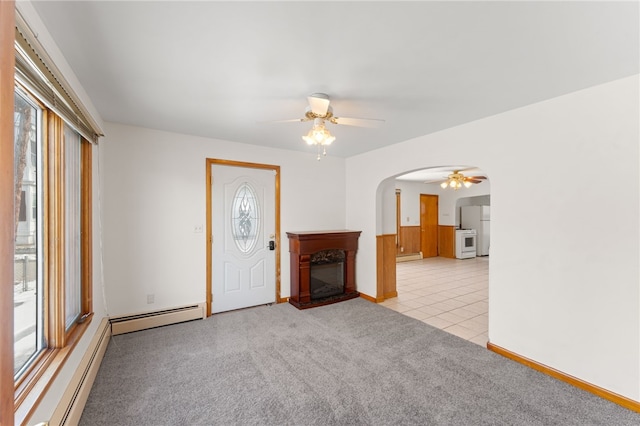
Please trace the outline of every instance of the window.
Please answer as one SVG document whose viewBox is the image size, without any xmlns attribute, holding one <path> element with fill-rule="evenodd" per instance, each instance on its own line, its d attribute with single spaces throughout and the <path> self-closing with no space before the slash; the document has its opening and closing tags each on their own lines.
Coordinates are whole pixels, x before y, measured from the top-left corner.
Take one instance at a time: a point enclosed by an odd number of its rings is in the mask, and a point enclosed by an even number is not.
<svg viewBox="0 0 640 426">
<path fill-rule="evenodd" d="M 15 220 L 14 261 L 15 270 L 13 290 L 16 302 L 14 306 L 14 411 L 16 424 L 26 424 L 45 393 L 91 321 L 92 305 L 92 193 L 92 145 L 102 133 L 99 124 L 94 120 L 54 63 L 20 14 L 15 13 L 16 20 L 2 20 L 16 29 L 14 43 L 15 81 L 14 138 L 15 161 L 14 166 L 13 216 Z M 1 416 L 6 415 L 7 404 L 3 403 Z M 2 382 L 7 383 L 3 374 Z"/>
<path fill-rule="evenodd" d="M 17 406 L 51 364 L 61 349 L 74 344 L 83 330 L 78 326 L 92 311 L 91 298 L 91 145 L 56 113 L 44 105 L 25 88 L 18 85 L 15 92 L 14 135 L 15 160 L 14 171 L 16 215 L 14 253 L 15 278 L 14 283 L 14 378 L 16 385 L 16 404 Z"/>
<path fill-rule="evenodd" d="M 80 154 L 81 150 L 81 137 L 66 124 L 64 130 L 65 173 L 64 192 L 65 198 L 65 224 L 64 228 L 65 244 L 65 330 L 69 329 L 79 317 L 81 313 L 81 205 L 81 173 L 82 167 Z"/>
<path fill-rule="evenodd" d="M 18 222 L 22 222 L 26 221 L 26 194 L 24 190 L 22 190 L 21 193 L 20 200 L 20 204 L 18 218 Z"/>
<path fill-rule="evenodd" d="M 37 297 L 43 293 L 42 258 L 42 218 L 37 209 L 34 216 L 26 214 L 28 201 L 31 205 L 35 199 L 41 198 L 42 190 L 39 162 L 38 142 L 41 138 L 41 109 L 25 96 L 16 92 L 14 99 L 14 166 L 15 205 L 20 207 L 15 219 L 14 272 L 14 376 L 19 377 L 44 347 L 42 301 Z"/>
</svg>

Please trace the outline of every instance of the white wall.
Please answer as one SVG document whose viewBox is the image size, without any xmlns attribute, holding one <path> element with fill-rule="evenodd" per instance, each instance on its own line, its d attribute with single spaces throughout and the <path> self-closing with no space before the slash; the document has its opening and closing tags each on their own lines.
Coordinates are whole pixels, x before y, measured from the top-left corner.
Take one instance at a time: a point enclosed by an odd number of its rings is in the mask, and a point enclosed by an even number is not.
<svg viewBox="0 0 640 426">
<path fill-rule="evenodd" d="M 400 226 L 420 226 L 420 194 L 437 194 L 435 187 L 438 185 L 426 184 L 417 182 L 401 181 L 395 180 L 395 187 L 401 190 L 400 201 Z"/>
<path fill-rule="evenodd" d="M 394 179 L 387 179 L 378 185 L 377 200 L 377 212 L 378 210 L 376 233 L 377 235 L 392 234 L 397 234 L 396 223 L 396 202 L 395 183 Z"/>
<path fill-rule="evenodd" d="M 104 144 L 105 168 L 104 233 L 106 297 L 110 315 L 129 314 L 204 302 L 206 298 L 206 256 L 205 233 L 194 233 L 194 226 L 206 224 L 206 158 L 213 158 L 276 165 L 281 166 L 281 296 L 288 297 L 290 293 L 289 248 L 286 232 L 314 230 L 345 229 L 344 159 L 326 156 L 318 163 L 313 152 L 306 153 L 287 151 L 114 124 L 106 123 L 107 138 Z M 147 304 L 147 294 L 154 294 L 155 304 Z"/>
<path fill-rule="evenodd" d="M 487 196 L 490 192 L 490 183 L 488 179 L 480 184 L 473 185 L 469 188 L 462 188 L 458 190 L 446 189 L 442 189 L 439 184 L 427 184 L 416 182 L 396 180 L 395 183 L 396 188 L 401 189 L 401 226 L 420 226 L 420 194 L 429 194 L 438 195 L 439 225 L 456 226 L 460 223 L 458 207 L 461 205 L 467 205 L 469 197 L 474 197 Z M 484 204 L 488 204 L 487 200 Z"/>
<path fill-rule="evenodd" d="M 638 76 L 633 76 L 477 121 L 347 159 L 347 226 L 363 229 L 357 262 L 358 290 L 375 295 L 376 190 L 381 181 L 408 171 L 444 164 L 473 164 L 487 173 L 491 180 L 491 246 L 489 297 L 489 338 L 492 343 L 583 380 L 635 400 L 640 400 L 640 313 L 639 232 L 640 210 Z"/>
</svg>

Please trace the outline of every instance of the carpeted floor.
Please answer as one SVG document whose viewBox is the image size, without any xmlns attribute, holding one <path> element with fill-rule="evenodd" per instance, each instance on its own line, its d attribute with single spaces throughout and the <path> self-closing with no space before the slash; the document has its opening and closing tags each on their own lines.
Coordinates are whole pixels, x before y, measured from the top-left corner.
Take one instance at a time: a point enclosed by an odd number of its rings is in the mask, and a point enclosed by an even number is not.
<svg viewBox="0 0 640 426">
<path fill-rule="evenodd" d="M 360 298 L 331 305 L 300 311 L 288 304 L 258 307 L 215 315 L 208 319 L 116 336 L 111 341 L 82 416 L 81 425 L 483 425 L 640 425 L 640 415 L 497 355 L 477 345 Z"/>
</svg>

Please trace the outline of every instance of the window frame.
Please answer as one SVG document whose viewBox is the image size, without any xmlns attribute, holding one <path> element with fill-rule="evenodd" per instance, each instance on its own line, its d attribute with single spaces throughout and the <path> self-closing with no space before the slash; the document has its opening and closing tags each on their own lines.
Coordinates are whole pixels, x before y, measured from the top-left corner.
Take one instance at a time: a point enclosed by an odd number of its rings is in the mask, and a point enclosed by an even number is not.
<svg viewBox="0 0 640 426">
<path fill-rule="evenodd" d="M 40 161 L 36 166 L 36 177 L 35 181 L 36 189 L 36 197 L 40 198 L 42 204 L 41 208 L 46 208 L 45 187 L 46 189 L 46 177 L 43 172 L 45 169 L 44 165 L 45 157 L 44 152 L 47 145 L 47 141 L 45 129 L 46 118 L 47 112 L 45 106 L 27 92 L 16 86 L 14 89 L 14 98 L 17 94 L 36 110 L 35 127 L 38 135 L 35 139 L 36 157 L 40 156 Z M 38 280 L 37 287 L 39 292 L 46 292 L 46 272 L 44 267 L 45 249 L 47 241 L 46 224 L 46 220 L 44 214 L 37 214 L 36 219 L 38 222 L 36 226 L 37 232 L 35 240 L 36 248 L 36 265 Z M 40 360 L 47 345 L 45 335 L 42 348 L 31 356 L 28 364 L 34 364 Z M 14 381 L 17 385 L 23 376 L 28 374 L 30 368 L 23 366 L 20 369 L 21 373 L 16 381 L 14 376 Z M 37 333 L 47 334 L 38 317 L 37 326 Z M 39 300 L 36 304 L 38 310 L 44 311 L 44 306 Z M 46 313 L 42 312 L 35 314 L 44 318 Z M 14 172 L 13 178 L 15 183 L 16 176 Z M 18 238 L 16 234 L 14 241 Z"/>
<path fill-rule="evenodd" d="M 92 144 L 80 134 L 80 266 L 80 280 L 78 284 L 81 297 L 81 312 L 67 329 L 65 317 L 65 194 L 66 188 L 64 138 L 65 121 L 42 102 L 26 87 L 15 81 L 14 92 L 26 97 L 41 108 L 41 157 L 40 168 L 42 191 L 42 241 L 42 277 L 43 283 L 44 347 L 19 377 L 14 377 L 14 403 L 16 423 L 21 424 L 29 418 L 91 322 L 93 314 L 92 253 L 92 183 Z M 72 123 L 66 123 L 73 129 Z"/>
</svg>

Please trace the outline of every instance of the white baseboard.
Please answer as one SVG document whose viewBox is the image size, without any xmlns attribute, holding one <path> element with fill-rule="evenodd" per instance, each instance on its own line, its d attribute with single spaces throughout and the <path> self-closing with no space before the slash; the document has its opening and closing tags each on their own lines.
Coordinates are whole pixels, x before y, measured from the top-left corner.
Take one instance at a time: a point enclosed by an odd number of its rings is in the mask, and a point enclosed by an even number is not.
<svg viewBox="0 0 640 426">
<path fill-rule="evenodd" d="M 200 304 L 187 306 L 140 314 L 117 317 L 113 317 L 110 319 L 112 335 L 122 334 L 162 326 L 199 319 L 206 318 L 205 303 Z"/>
</svg>

